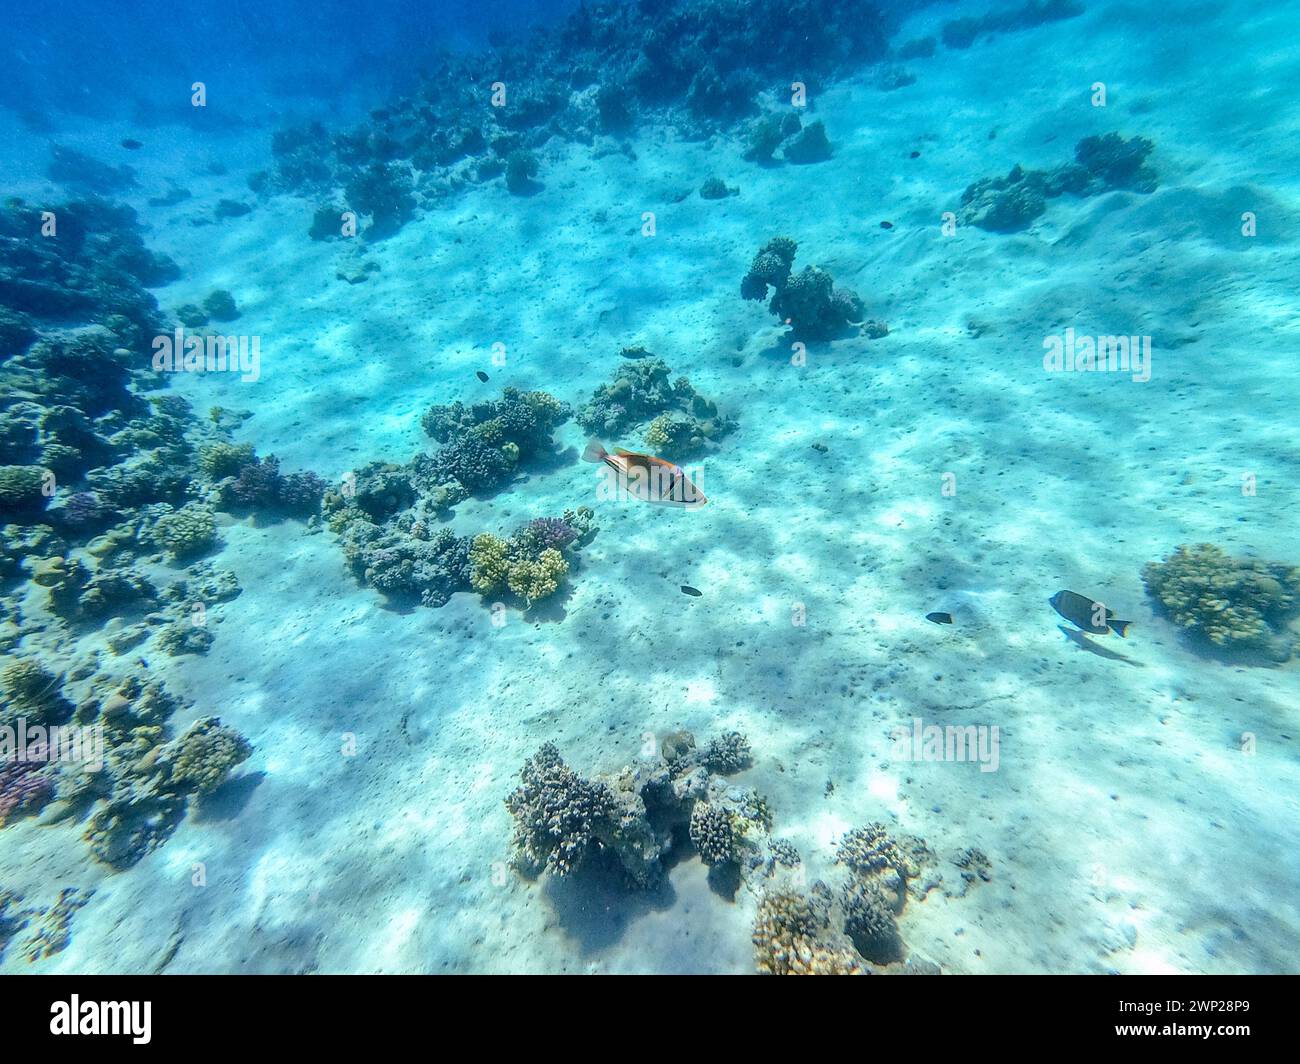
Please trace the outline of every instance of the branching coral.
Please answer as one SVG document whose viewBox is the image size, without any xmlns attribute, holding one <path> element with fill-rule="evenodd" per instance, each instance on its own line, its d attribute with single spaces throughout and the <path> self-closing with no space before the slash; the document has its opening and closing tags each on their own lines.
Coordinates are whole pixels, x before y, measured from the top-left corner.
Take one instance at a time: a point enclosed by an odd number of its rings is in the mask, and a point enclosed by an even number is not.
<svg viewBox="0 0 1300 1064">
<path fill-rule="evenodd" d="M 730 814 L 703 801 L 695 802 L 689 821 L 689 836 L 704 862 L 710 866 L 731 863 L 737 857 L 737 838 Z"/>
<path fill-rule="evenodd" d="M 226 477 L 237 477 L 245 467 L 258 461 L 252 443 L 234 444 L 223 440 L 200 449 L 198 463 L 202 473 L 213 480 L 220 480 Z"/>
<path fill-rule="evenodd" d="M 568 570 L 568 563 L 561 553 L 552 547 L 541 552 L 536 560 L 525 559 L 516 561 L 510 565 L 507 581 L 509 589 L 522 598 L 530 605 L 555 593 Z"/>
<path fill-rule="evenodd" d="M 469 554 L 471 569 L 471 584 L 474 590 L 486 595 L 494 594 L 506 586 L 509 575 L 509 545 L 507 541 L 489 533 L 482 533 L 474 538 Z"/>
<path fill-rule="evenodd" d="M 605 785 L 586 781 L 566 765 L 554 744 L 546 743 L 526 762 L 520 774 L 521 784 L 505 802 L 516 823 L 514 839 L 518 860 L 525 871 L 535 875 L 544 869 L 561 876 L 569 875 L 597 844 L 598 835 L 612 833 L 617 823 L 617 807 L 612 794 Z"/>
<path fill-rule="evenodd" d="M 917 875 L 917 864 L 907 845 L 902 845 L 891 836 L 883 824 L 874 822 L 850 832 L 842 838 L 838 847 L 836 860 L 857 876 L 874 875 L 891 870 L 906 880 Z"/>
<path fill-rule="evenodd" d="M 588 433 L 615 438 L 654 418 L 647 432 L 647 446 L 660 448 L 672 457 L 685 457 L 681 452 L 701 448 L 706 442 L 720 439 L 734 428 L 734 422 L 720 414 L 715 403 L 701 395 L 683 375 L 671 381 L 671 371 L 664 361 L 646 352 L 631 363 L 621 366 L 609 384 L 599 386 L 576 418 Z"/>
<path fill-rule="evenodd" d="M 487 597 L 507 590 L 523 599 L 526 606 L 555 594 L 570 568 L 563 550 L 576 548 L 591 533 L 593 516 L 591 509 L 583 506 L 576 512 L 570 511 L 560 518 L 538 518 L 523 524 L 508 540 L 486 532 L 476 536 L 469 551 L 471 586 Z"/>
<path fill-rule="evenodd" d="M 765 893 L 760 901 L 752 933 L 757 969 L 760 973 L 778 975 L 865 975 L 866 970 L 849 947 L 834 942 L 830 932 L 825 898 L 814 899 L 788 890 Z"/>
<path fill-rule="evenodd" d="M 699 762 L 711 771 L 724 775 L 730 775 L 749 766 L 752 761 L 752 751 L 748 740 L 738 732 L 728 732 L 711 740 L 699 756 Z"/>
</svg>

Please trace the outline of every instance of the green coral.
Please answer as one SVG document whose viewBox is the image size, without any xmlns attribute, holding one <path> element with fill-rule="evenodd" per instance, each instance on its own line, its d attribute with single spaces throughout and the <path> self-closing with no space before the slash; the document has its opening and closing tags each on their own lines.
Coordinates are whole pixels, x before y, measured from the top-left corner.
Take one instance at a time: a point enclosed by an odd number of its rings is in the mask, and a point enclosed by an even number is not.
<svg viewBox="0 0 1300 1064">
<path fill-rule="evenodd" d="M 548 548 L 541 552 L 536 560 L 524 559 L 511 562 L 508 573 L 508 585 L 510 590 L 523 598 L 530 605 L 555 593 L 569 568 L 569 564 L 559 550 Z"/>
<path fill-rule="evenodd" d="M 236 444 L 222 441 L 203 448 L 199 454 L 198 462 L 200 470 L 210 479 L 217 480 L 238 475 L 247 466 L 257 462 L 254 446 L 250 443 Z"/>
<path fill-rule="evenodd" d="M 191 502 L 178 510 L 160 517 L 153 527 L 152 536 L 154 542 L 165 549 L 173 558 L 189 557 L 206 549 L 216 540 L 216 525 L 212 510 Z"/>
<path fill-rule="evenodd" d="M 0 725 L 11 725 L 19 718 L 25 718 L 30 725 L 43 725 L 62 722 L 72 713 L 72 706 L 62 695 L 59 678 L 34 659 L 22 658 L 11 661 L 0 673 L 0 689 L 5 699 L 0 708 Z"/>
<path fill-rule="evenodd" d="M 168 755 L 170 766 L 169 782 L 173 789 L 203 795 L 215 790 L 227 777 L 231 770 L 250 756 L 253 749 L 246 739 L 233 729 L 221 725 L 219 718 L 207 717 L 197 721 L 171 745 Z"/>
<path fill-rule="evenodd" d="M 20 511 L 27 510 L 39 505 L 45 497 L 44 490 L 46 471 L 43 467 L 32 465 L 0 465 L 0 511 Z"/>
<path fill-rule="evenodd" d="M 471 585 L 474 590 L 486 595 L 494 593 L 507 585 L 510 567 L 509 542 L 489 533 L 482 533 L 474 538 L 469 555 L 471 566 Z"/>
<path fill-rule="evenodd" d="M 1300 604 L 1300 568 L 1280 563 L 1232 557 L 1212 543 L 1192 546 L 1181 545 L 1165 561 L 1146 564 L 1141 573 L 1147 591 L 1177 625 L 1209 640 L 1220 648 L 1270 648 Z"/>
<path fill-rule="evenodd" d="M 645 444 L 657 453 L 680 459 L 698 451 L 706 445 L 710 439 L 724 431 L 726 427 L 713 418 L 699 418 L 691 414 L 668 412 L 660 415 L 651 422 L 645 433 Z"/>
</svg>

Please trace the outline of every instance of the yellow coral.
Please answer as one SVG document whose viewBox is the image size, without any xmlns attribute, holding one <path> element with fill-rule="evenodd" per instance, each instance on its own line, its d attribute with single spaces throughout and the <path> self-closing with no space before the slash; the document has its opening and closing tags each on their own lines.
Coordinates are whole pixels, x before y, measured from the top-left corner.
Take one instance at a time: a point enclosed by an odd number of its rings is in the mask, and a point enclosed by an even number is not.
<svg viewBox="0 0 1300 1064">
<path fill-rule="evenodd" d="M 646 443 L 649 447 L 661 450 L 665 448 L 671 440 L 668 431 L 671 420 L 667 415 L 661 415 L 653 420 L 646 431 L 645 438 Z"/>
<path fill-rule="evenodd" d="M 760 973 L 782 975 L 814 975 L 865 974 L 865 970 L 854 954 L 846 947 L 837 945 L 825 937 L 828 930 L 825 918 L 806 897 L 795 893 L 775 892 L 764 896 L 760 902 L 752 934 L 756 967 Z"/>
<path fill-rule="evenodd" d="M 1218 647 L 1265 645 L 1300 604 L 1300 568 L 1252 559 L 1233 558 L 1211 543 L 1180 547 L 1163 562 L 1146 564 L 1141 574 L 1147 589 L 1177 625 L 1200 633 Z"/>
<path fill-rule="evenodd" d="M 529 605 L 554 593 L 568 570 L 568 562 L 560 552 L 552 547 L 541 552 L 536 560 L 521 560 L 510 564 L 508 574 L 508 586 L 511 591 L 524 598 Z"/>
<path fill-rule="evenodd" d="M 492 594 L 506 585 L 511 569 L 508 558 L 508 542 L 489 533 L 482 533 L 474 538 L 469 554 L 471 569 L 471 586 L 481 594 Z"/>
</svg>

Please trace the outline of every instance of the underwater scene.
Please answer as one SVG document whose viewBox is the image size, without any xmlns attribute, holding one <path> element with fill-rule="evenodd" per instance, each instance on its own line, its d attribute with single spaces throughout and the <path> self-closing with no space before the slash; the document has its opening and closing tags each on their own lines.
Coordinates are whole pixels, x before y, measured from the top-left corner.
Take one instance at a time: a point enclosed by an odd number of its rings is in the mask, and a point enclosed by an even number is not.
<svg viewBox="0 0 1300 1064">
<path fill-rule="evenodd" d="M 1300 971 L 1300 434 L 1300 8 L 1245 2 L 1093 0 L 387 0 L 243 4 L 5 0 L 0 148 L 0 974 L 238 974 L 1250 974 Z"/>
</svg>

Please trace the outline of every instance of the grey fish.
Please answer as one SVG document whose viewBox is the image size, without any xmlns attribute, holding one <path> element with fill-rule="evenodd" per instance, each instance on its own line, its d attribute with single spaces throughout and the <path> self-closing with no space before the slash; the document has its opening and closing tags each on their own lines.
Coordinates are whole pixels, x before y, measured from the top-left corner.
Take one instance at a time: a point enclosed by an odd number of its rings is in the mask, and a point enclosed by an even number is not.
<svg viewBox="0 0 1300 1064">
<path fill-rule="evenodd" d="M 689 585 L 680 585 L 680 591 L 692 597 L 702 597 L 702 592 L 695 588 Z"/>
<path fill-rule="evenodd" d="M 931 612 L 926 615 L 925 619 L 937 624 L 953 624 L 953 617 L 948 613 L 944 612 Z"/>
<path fill-rule="evenodd" d="M 487 383 L 490 379 L 488 374 L 480 370 L 476 371 L 476 375 L 480 382 Z"/>
<path fill-rule="evenodd" d="M 1103 604 L 1087 597 L 1068 590 L 1060 590 L 1049 601 L 1058 614 L 1082 630 L 1091 634 L 1102 635 L 1110 634 L 1112 631 L 1122 637 L 1126 637 L 1127 629 L 1133 622 L 1118 619 L 1116 614 L 1106 609 Z"/>
</svg>

